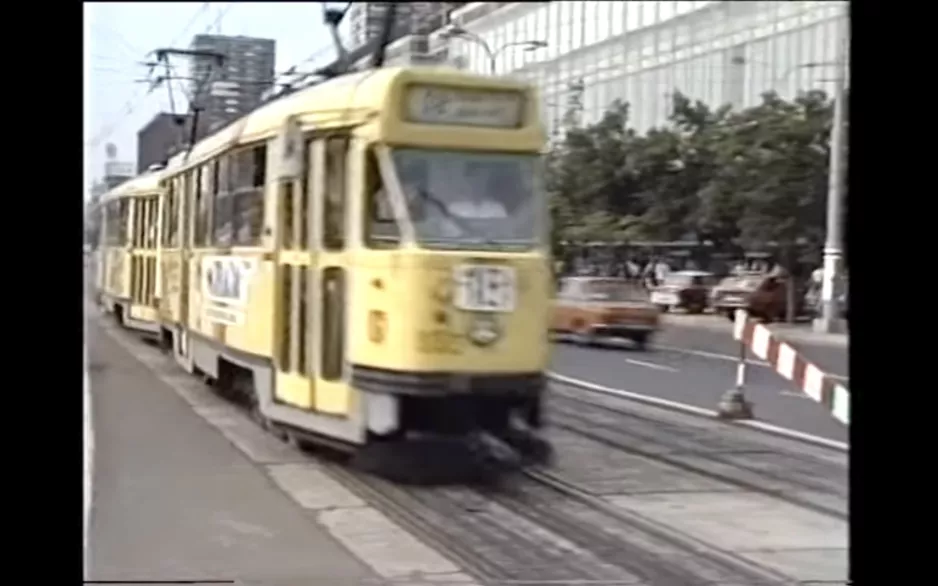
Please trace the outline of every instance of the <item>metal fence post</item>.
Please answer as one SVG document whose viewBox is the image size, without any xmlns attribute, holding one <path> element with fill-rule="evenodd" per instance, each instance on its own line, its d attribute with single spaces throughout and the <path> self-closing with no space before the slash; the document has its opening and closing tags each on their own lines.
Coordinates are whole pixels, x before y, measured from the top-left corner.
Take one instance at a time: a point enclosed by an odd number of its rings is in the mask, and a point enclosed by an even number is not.
<svg viewBox="0 0 938 586">
<path fill-rule="evenodd" d="M 718 416 L 723 419 L 753 419 L 753 412 L 752 405 L 746 399 L 744 393 L 747 366 L 746 359 L 746 342 L 743 335 L 748 317 L 746 310 L 738 309 L 735 316 L 734 329 L 734 337 L 738 338 L 739 348 L 739 358 L 737 366 L 735 386 L 723 394 L 718 405 Z"/>
</svg>

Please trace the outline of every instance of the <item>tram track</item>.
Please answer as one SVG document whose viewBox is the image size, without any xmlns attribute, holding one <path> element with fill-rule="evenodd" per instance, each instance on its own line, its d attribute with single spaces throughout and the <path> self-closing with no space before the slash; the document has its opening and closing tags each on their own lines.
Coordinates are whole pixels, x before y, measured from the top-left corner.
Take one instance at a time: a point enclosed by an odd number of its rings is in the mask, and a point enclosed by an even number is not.
<svg viewBox="0 0 938 586">
<path fill-rule="evenodd" d="M 356 472 L 338 464 L 328 464 L 328 472 L 349 489 L 458 564 L 482 584 L 511 582 L 529 585 L 585 582 L 608 585 L 699 586 L 705 584 L 775 585 L 792 583 L 787 577 L 632 512 L 625 511 L 570 484 L 544 470 L 532 470 L 494 485 L 470 487 L 414 487 L 397 485 Z"/>
<path fill-rule="evenodd" d="M 841 487 L 832 481 L 839 473 L 832 464 L 803 453 L 768 451 L 765 445 L 748 439 L 744 432 L 733 438 L 733 428 L 727 428 L 727 433 L 707 433 L 698 428 L 679 426 L 592 398 L 588 395 L 554 391 L 551 398 L 549 426 L 580 436 L 608 449 L 647 459 L 690 474 L 768 496 L 808 510 L 841 520 L 848 520 L 846 483 Z M 780 459 L 780 465 L 774 466 L 769 457 Z M 823 495 L 820 499 L 802 495 Z M 839 506 L 829 504 L 828 500 L 835 500 Z"/>
<path fill-rule="evenodd" d="M 746 586 L 796 584 L 793 579 L 734 552 L 721 548 L 643 515 L 616 505 L 565 476 L 564 469 L 532 469 L 493 484 L 470 486 L 419 487 L 397 484 L 361 472 L 337 460 L 309 455 L 318 467 L 397 524 L 458 565 L 481 586 L 507 582 L 532 586 L 580 583 L 639 586 L 700 586 L 711 584 Z M 550 419 L 562 414 L 565 405 L 552 397 Z M 242 404 L 240 412 L 251 419 Z M 661 442 L 660 432 L 653 440 Z"/>
</svg>

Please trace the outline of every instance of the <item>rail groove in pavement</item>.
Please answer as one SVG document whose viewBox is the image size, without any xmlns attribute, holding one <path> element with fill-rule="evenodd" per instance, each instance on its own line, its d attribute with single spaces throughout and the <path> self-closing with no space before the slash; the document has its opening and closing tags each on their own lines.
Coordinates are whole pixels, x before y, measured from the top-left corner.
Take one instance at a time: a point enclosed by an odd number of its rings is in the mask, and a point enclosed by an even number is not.
<svg viewBox="0 0 938 586">
<path fill-rule="evenodd" d="M 552 399 L 551 424 L 587 438 L 607 448 L 663 463 L 683 471 L 750 491 L 757 492 L 837 519 L 848 520 L 846 470 L 833 463 L 791 450 L 782 451 L 736 433 L 729 427 L 716 432 L 709 432 L 703 427 L 695 429 L 639 414 L 632 409 L 594 400 L 555 388 Z M 816 495 L 814 500 L 803 495 Z"/>
<path fill-rule="evenodd" d="M 635 514 L 615 507 L 544 472 L 533 472 L 492 487 L 406 487 L 357 473 L 338 465 L 329 470 L 339 481 L 401 525 L 431 544 L 483 584 L 509 583 L 540 584 L 579 583 L 686 586 L 696 586 L 707 583 L 734 584 L 790 584 L 788 577 Z"/>
</svg>

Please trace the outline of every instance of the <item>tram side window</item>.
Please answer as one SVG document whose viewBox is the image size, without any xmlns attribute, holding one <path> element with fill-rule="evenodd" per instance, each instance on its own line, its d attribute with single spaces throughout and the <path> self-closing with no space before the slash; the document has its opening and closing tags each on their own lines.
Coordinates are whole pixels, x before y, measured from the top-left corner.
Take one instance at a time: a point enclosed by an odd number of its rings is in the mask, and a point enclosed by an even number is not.
<svg viewBox="0 0 938 586">
<path fill-rule="evenodd" d="M 301 173 L 300 188 L 297 199 L 297 208 L 296 212 L 300 218 L 298 225 L 299 230 L 297 236 L 299 248 L 304 249 L 309 249 L 311 245 L 314 229 L 314 220 L 311 216 L 311 212 L 315 209 L 311 204 L 310 183 L 310 176 L 313 171 L 310 156 L 313 140 L 303 140 L 303 160 L 306 165 L 305 171 Z"/>
<path fill-rule="evenodd" d="M 160 211 L 159 198 L 155 196 L 147 198 L 146 202 L 147 214 L 147 220 L 148 224 L 146 228 L 145 243 L 145 248 L 150 249 L 156 249 L 158 245 L 159 231 L 159 215 Z"/>
<path fill-rule="evenodd" d="M 366 155 L 365 166 L 365 197 L 367 214 L 365 230 L 365 243 L 369 248 L 378 249 L 389 249 L 396 248 L 400 242 L 400 229 L 394 217 L 393 211 L 388 193 L 384 186 L 377 159 L 373 149 L 369 149 Z"/>
<path fill-rule="evenodd" d="M 120 201 L 111 201 L 105 205 L 106 237 L 106 244 L 110 246 L 116 246 L 122 244 L 120 235 L 121 231 L 121 210 L 119 205 Z"/>
<path fill-rule="evenodd" d="M 171 248 L 175 247 L 177 243 L 177 225 L 175 213 L 178 199 L 177 184 L 175 179 L 168 180 L 166 195 L 163 207 L 163 214 L 162 245 Z"/>
<path fill-rule="evenodd" d="M 328 250 L 342 250 L 345 245 L 345 214 L 346 192 L 346 155 L 348 151 L 348 140 L 344 138 L 332 138 L 327 140 L 325 168 L 326 188 L 324 207 L 323 245 Z"/>
<path fill-rule="evenodd" d="M 242 246 L 253 246 L 259 243 L 263 225 L 264 197 L 264 187 L 266 176 L 266 143 L 244 150 L 232 156 L 234 163 L 232 206 L 234 244 Z"/>
<path fill-rule="evenodd" d="M 178 248 L 180 244 L 180 233 L 179 212 L 181 204 L 185 197 L 186 193 L 186 179 L 187 175 L 180 175 L 176 181 L 176 187 L 172 198 L 167 200 L 166 204 L 169 208 L 167 217 L 164 222 L 164 230 L 168 235 L 168 244 L 170 248 Z"/>
<path fill-rule="evenodd" d="M 189 170 L 183 175 L 182 188 L 180 195 L 177 202 L 175 214 L 172 220 L 176 227 L 177 235 L 177 243 L 179 247 L 184 247 L 188 245 L 191 228 L 189 222 L 189 215 L 192 208 L 191 204 L 196 186 L 197 175 L 195 170 Z"/>
<path fill-rule="evenodd" d="M 220 158 L 216 167 L 217 171 L 215 184 L 213 212 L 213 244 L 224 248 L 232 245 L 232 219 L 233 205 L 232 190 L 234 167 L 231 156 L 225 155 Z"/>
<path fill-rule="evenodd" d="M 101 232 L 102 236 L 102 245 L 109 246 L 112 244 L 114 239 L 113 234 L 115 227 L 113 216 L 113 206 L 111 202 L 103 203 L 101 210 L 102 218 L 102 228 Z"/>
<path fill-rule="evenodd" d="M 201 166 L 197 168 L 196 181 L 196 189 L 193 207 L 194 220 L 193 223 L 193 246 L 197 247 L 208 246 L 207 238 L 210 215 L 210 199 L 211 187 L 210 182 L 212 175 L 208 166 Z"/>
<path fill-rule="evenodd" d="M 323 270 L 321 283 L 322 309 L 321 375 L 324 380 L 333 381 L 341 379 L 343 372 L 345 341 L 345 309 L 346 305 L 345 274 L 342 268 L 336 267 L 330 267 Z"/>
<path fill-rule="evenodd" d="M 117 239 L 116 244 L 122 246 L 128 243 L 128 234 L 130 227 L 130 199 L 122 199 L 117 202 L 119 211 L 118 214 L 119 218 L 117 226 Z"/>
</svg>

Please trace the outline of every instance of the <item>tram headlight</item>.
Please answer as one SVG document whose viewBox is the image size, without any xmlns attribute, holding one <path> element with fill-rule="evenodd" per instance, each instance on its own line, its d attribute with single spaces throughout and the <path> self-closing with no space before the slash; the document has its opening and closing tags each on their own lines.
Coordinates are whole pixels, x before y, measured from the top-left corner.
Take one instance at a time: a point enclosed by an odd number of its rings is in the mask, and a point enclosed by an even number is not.
<svg viewBox="0 0 938 586">
<path fill-rule="evenodd" d="M 439 303 L 446 304 L 450 302 L 452 298 L 452 285 L 449 279 L 440 279 L 434 286 L 431 291 L 431 297 Z"/>
<path fill-rule="evenodd" d="M 490 345 L 497 341 L 502 335 L 501 331 L 496 320 L 493 316 L 477 314 L 471 318 L 471 324 L 468 333 L 469 340 L 474 344 L 481 347 Z"/>
</svg>

